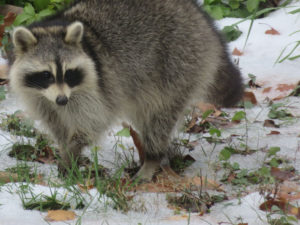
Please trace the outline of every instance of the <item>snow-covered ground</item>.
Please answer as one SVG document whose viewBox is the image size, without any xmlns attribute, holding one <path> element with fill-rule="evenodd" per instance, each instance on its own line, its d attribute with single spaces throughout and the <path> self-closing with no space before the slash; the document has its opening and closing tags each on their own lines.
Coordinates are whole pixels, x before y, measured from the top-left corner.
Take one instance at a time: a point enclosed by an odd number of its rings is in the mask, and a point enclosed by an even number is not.
<svg viewBox="0 0 300 225">
<path fill-rule="evenodd" d="M 259 105 L 246 110 L 248 119 L 247 132 L 244 123 L 222 130 L 222 137 L 227 138 L 233 134 L 240 135 L 247 135 L 248 139 L 247 144 L 251 149 L 260 149 L 276 145 L 282 149 L 278 154 L 290 159 L 291 163 L 296 169 L 296 171 L 300 171 L 300 151 L 299 144 L 300 124 L 297 118 L 300 114 L 300 99 L 296 97 L 290 97 L 279 100 L 285 104 L 290 112 L 296 117 L 289 123 L 283 124 L 280 129 L 263 127 L 263 123 L 270 109 L 265 102 L 266 98 L 272 99 L 285 96 L 292 90 L 280 90 L 281 85 L 296 85 L 300 79 L 300 58 L 292 61 L 287 60 L 279 64 L 274 64 L 282 50 L 289 44 L 300 40 L 300 33 L 291 34 L 300 29 L 300 22 L 299 13 L 294 15 L 287 13 L 300 6 L 300 2 L 295 2 L 288 7 L 272 13 L 265 18 L 255 20 L 249 39 L 243 50 L 249 26 L 251 21 L 242 22 L 238 26 L 243 33 L 239 39 L 229 44 L 230 53 L 235 47 L 244 52 L 242 56 L 232 56 L 237 59 L 243 75 L 246 81 L 249 74 L 254 74 L 257 78 L 257 83 L 263 87 L 254 91 Z M 141 212 L 131 211 L 127 213 L 118 212 L 110 207 L 110 199 L 101 197 L 99 201 L 97 191 L 93 189 L 83 196 L 90 204 L 86 210 L 75 210 L 78 219 L 66 222 L 57 222 L 53 224 L 76 224 L 91 225 L 95 224 L 146 225 L 181 225 L 188 224 L 192 225 L 245 224 L 254 225 L 267 224 L 267 213 L 260 210 L 258 206 L 266 200 L 256 190 L 249 194 L 243 194 L 241 198 L 236 198 L 216 204 L 210 209 L 210 213 L 202 215 L 184 213 L 180 216 L 174 216 L 174 211 L 168 208 L 165 194 L 151 193 L 136 193 L 135 201 L 144 204 L 145 210 Z M 8 183 L 0 188 L 0 225 L 35 225 L 50 224 L 44 220 L 47 213 L 36 211 L 24 210 L 18 191 L 22 183 Z M 202 175 L 206 175 L 211 179 L 219 179 L 221 175 L 212 170 L 211 165 L 218 160 L 219 151 L 226 145 L 214 146 L 204 141 L 200 141 L 197 147 L 189 154 L 197 160 L 185 171 L 185 175 L 190 176 L 197 175 L 201 169 Z M 16 165 L 17 161 L 6 155 L 12 145 L 18 138 L 0 130 L 0 171 Z M 111 150 L 116 140 L 113 135 L 109 135 L 100 142 L 101 149 L 100 154 L 100 163 L 108 167 L 113 168 L 116 162 L 116 154 L 112 154 Z M 259 151 L 254 154 L 245 156 L 237 155 L 232 156 L 230 160 L 238 163 L 242 168 L 253 169 L 261 168 L 264 158 L 264 153 Z M 22 108 L 12 95 L 7 93 L 7 99 L 0 103 L 0 114 L 12 113 Z M 34 194 L 48 194 L 52 191 L 56 191 L 63 196 L 71 194 L 66 189 L 36 185 L 30 185 Z M 39 172 L 48 174 L 52 172 L 56 174 L 56 165 L 44 165 L 36 163 Z M 226 18 L 216 23 L 220 28 L 240 21 L 240 19 Z M 271 28 L 276 29 L 281 35 L 268 35 L 264 32 Z M 268 135 L 272 129 L 280 131 L 280 135 Z M 125 140 L 125 144 L 134 145 L 129 141 Z M 300 48 L 294 54 L 300 54 Z M 239 140 L 233 140 L 237 145 Z M 231 109 L 224 110 L 231 113 Z"/>
</svg>

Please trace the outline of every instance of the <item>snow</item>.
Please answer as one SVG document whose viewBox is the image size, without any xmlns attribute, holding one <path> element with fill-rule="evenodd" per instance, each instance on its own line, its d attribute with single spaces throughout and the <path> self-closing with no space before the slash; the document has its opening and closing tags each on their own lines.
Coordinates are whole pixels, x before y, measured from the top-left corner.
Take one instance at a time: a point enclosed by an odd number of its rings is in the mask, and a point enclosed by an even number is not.
<svg viewBox="0 0 300 225">
<path fill-rule="evenodd" d="M 292 122 L 283 124 L 280 129 L 280 138 L 275 135 L 266 135 L 277 128 L 262 127 L 262 123 L 267 117 L 269 110 L 268 105 L 264 101 L 266 97 L 272 99 L 288 93 L 276 90 L 279 84 L 296 84 L 300 80 L 299 67 L 299 59 L 292 61 L 287 60 L 279 64 L 275 63 L 282 50 L 289 44 L 300 40 L 298 34 L 290 35 L 300 28 L 300 16 L 287 13 L 300 6 L 300 2 L 294 2 L 288 7 L 272 13 L 265 18 L 255 20 L 248 42 L 244 48 L 246 38 L 250 23 L 248 20 L 237 25 L 243 33 L 239 39 L 229 44 L 229 53 L 236 47 L 243 52 L 243 56 L 233 58 L 238 60 L 243 75 L 246 81 L 249 73 L 257 76 L 257 82 L 264 87 L 256 90 L 255 94 L 259 104 L 253 108 L 246 110 L 249 123 L 246 132 L 244 123 L 222 130 L 222 138 L 229 138 L 233 134 L 248 135 L 248 145 L 254 149 L 263 149 L 272 146 L 279 146 L 281 150 L 279 154 L 291 160 L 296 170 L 300 171 L 300 150 L 299 146 L 300 122 L 296 117 Z M 151 193 L 135 193 L 134 199 L 137 203 L 137 210 L 124 213 L 112 209 L 110 198 L 103 196 L 99 197 L 97 190 L 93 189 L 82 196 L 90 203 L 88 208 L 84 210 L 75 210 L 78 217 L 73 221 L 52 223 L 56 225 L 67 224 L 77 224 L 92 225 L 96 224 L 123 225 L 141 224 L 146 225 L 180 225 L 185 224 L 196 225 L 216 225 L 221 223 L 230 224 L 246 223 L 250 225 L 261 225 L 268 224 L 265 212 L 259 210 L 259 205 L 265 201 L 264 197 L 255 191 L 249 194 L 245 193 L 240 198 L 236 198 L 216 204 L 210 209 L 210 213 L 202 215 L 182 213 L 186 216 L 174 217 L 174 212 L 167 205 L 165 194 Z M 0 225 L 35 225 L 50 224 L 44 219 L 47 213 L 32 210 L 23 209 L 19 193 L 22 183 L 10 183 L 0 187 Z M 212 179 L 218 180 L 222 174 L 214 171 L 213 167 L 220 151 L 225 145 L 219 145 L 215 147 L 204 141 L 200 141 L 198 146 L 190 153 L 197 161 L 185 170 L 185 175 L 192 176 L 202 173 Z M 98 142 L 101 147 L 99 153 L 100 163 L 109 168 L 114 168 L 122 155 L 122 151 L 112 149 L 117 139 L 112 135 L 117 130 L 109 131 L 107 137 Z M 7 154 L 12 144 L 17 141 L 18 137 L 13 136 L 6 132 L 0 130 L 0 171 L 16 165 L 17 160 L 10 158 Z M 242 168 L 253 169 L 261 168 L 265 155 L 263 151 L 259 151 L 253 154 L 245 156 L 235 155 L 230 158 L 231 162 L 238 162 Z M 20 109 L 20 103 L 9 93 L 6 100 L 0 102 L 0 119 L 6 113 L 10 114 Z M 34 194 L 44 194 L 48 195 L 55 190 L 61 196 L 72 196 L 66 189 L 29 184 L 29 186 Z M 278 101 L 284 103 L 293 114 L 299 117 L 300 111 L 300 100 L 294 96 Z M 39 173 L 57 175 L 57 168 L 53 165 L 43 165 L 36 163 L 28 163 L 36 166 Z M 239 21 L 241 19 L 227 18 L 217 22 L 217 26 L 221 28 Z M 281 35 L 266 35 L 265 32 L 272 27 L 278 31 Z M 124 139 L 121 142 L 127 146 L 133 146 L 131 141 Z M 242 141 L 233 138 L 230 143 L 240 145 Z M 271 92 L 263 93 L 264 88 L 271 87 Z M 225 109 L 229 114 L 234 112 L 230 109 Z M 89 149 L 84 152 L 89 156 Z M 5 63 L 1 57 L 0 63 Z M 300 48 L 295 54 L 299 54 Z M 283 122 L 274 120 L 279 123 Z"/>
</svg>

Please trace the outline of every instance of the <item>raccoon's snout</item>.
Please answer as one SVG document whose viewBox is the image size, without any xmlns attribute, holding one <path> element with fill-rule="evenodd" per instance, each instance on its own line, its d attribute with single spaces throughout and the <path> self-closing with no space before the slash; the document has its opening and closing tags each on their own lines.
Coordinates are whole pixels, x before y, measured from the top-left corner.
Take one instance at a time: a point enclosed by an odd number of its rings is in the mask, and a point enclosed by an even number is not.
<svg viewBox="0 0 300 225">
<path fill-rule="evenodd" d="M 68 102 L 68 97 L 64 95 L 62 96 L 58 96 L 56 99 L 56 101 L 57 105 L 63 106 L 67 104 Z"/>
</svg>

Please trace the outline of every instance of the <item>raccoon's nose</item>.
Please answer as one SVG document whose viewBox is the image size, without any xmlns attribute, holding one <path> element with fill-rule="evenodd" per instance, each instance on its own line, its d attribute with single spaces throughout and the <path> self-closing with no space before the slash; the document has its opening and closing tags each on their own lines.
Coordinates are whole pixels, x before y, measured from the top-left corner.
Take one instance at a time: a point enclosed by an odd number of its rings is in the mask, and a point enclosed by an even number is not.
<svg viewBox="0 0 300 225">
<path fill-rule="evenodd" d="M 64 95 L 62 96 L 58 96 L 56 99 L 56 103 L 61 106 L 63 106 L 67 104 L 68 102 L 68 98 Z"/>
</svg>

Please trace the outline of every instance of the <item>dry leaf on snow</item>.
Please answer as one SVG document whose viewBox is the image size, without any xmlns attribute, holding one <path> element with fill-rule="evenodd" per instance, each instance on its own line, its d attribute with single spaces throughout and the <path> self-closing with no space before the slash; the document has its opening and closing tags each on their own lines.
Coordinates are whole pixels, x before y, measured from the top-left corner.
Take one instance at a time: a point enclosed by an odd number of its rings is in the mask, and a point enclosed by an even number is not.
<svg viewBox="0 0 300 225">
<path fill-rule="evenodd" d="M 0 183 L 4 183 L 17 182 L 18 180 L 18 174 L 13 173 L 9 172 L 0 171 Z"/>
<path fill-rule="evenodd" d="M 166 219 L 169 220 L 175 221 L 186 220 L 188 217 L 188 215 L 176 215 L 172 216 Z"/>
<path fill-rule="evenodd" d="M 257 100 L 253 92 L 246 92 L 248 91 L 244 92 L 243 101 L 248 101 L 255 105 L 257 104 Z"/>
<path fill-rule="evenodd" d="M 300 218 L 300 211 L 298 207 L 296 207 L 289 203 L 285 201 L 281 200 L 273 199 L 271 199 L 261 204 L 259 208 L 264 211 L 271 211 L 273 206 L 277 206 L 279 208 L 284 212 L 288 214 L 290 214 L 296 216 L 299 220 Z"/>
<path fill-rule="evenodd" d="M 277 90 L 281 92 L 292 90 L 297 86 L 293 84 L 278 84 L 276 90 Z"/>
<path fill-rule="evenodd" d="M 48 221 L 61 221 L 74 220 L 76 218 L 76 214 L 72 211 L 60 210 L 50 210 L 49 209 L 48 214 L 45 219 Z"/>
<path fill-rule="evenodd" d="M 242 56 L 243 54 L 243 52 L 242 52 L 236 48 L 235 48 L 232 53 L 232 55 L 238 56 Z"/>
<path fill-rule="evenodd" d="M 265 30 L 265 34 L 274 35 L 280 35 L 280 33 L 276 30 L 273 28 L 270 29 L 266 31 Z"/>
<path fill-rule="evenodd" d="M 267 119 L 266 121 L 265 119 L 263 126 L 266 127 L 279 128 L 278 124 L 277 126 L 276 123 L 275 124 L 274 120 Z"/>
<path fill-rule="evenodd" d="M 280 199 L 281 199 L 287 202 L 287 201 L 298 200 L 300 199 L 300 191 L 299 184 L 294 181 L 284 181 L 282 185 L 280 185 L 280 188 L 277 194 L 279 200 Z"/>
<path fill-rule="evenodd" d="M 295 175 L 294 171 L 287 171 L 281 170 L 281 169 L 276 167 L 272 167 L 271 170 L 271 174 L 276 180 L 283 181 L 287 180 L 295 176 Z"/>
<path fill-rule="evenodd" d="M 79 188 L 82 192 L 88 192 L 86 191 L 90 190 L 94 188 L 95 179 L 93 178 L 91 179 L 86 180 L 84 184 L 80 184 L 80 183 L 77 184 Z"/>
<path fill-rule="evenodd" d="M 278 131 L 272 131 L 268 134 L 266 135 L 277 135 L 282 134 Z"/>
<path fill-rule="evenodd" d="M 268 88 L 264 88 L 262 92 L 265 93 L 269 93 L 272 89 L 272 87 L 266 87 Z"/>
<path fill-rule="evenodd" d="M 187 177 L 171 178 L 171 179 L 165 174 L 159 174 L 155 182 L 146 183 L 138 185 L 135 190 L 141 191 L 152 192 L 156 193 L 173 192 L 179 192 L 188 189 L 195 190 L 199 190 L 200 186 L 204 189 L 209 189 L 221 191 L 225 191 L 221 188 L 221 185 L 214 181 L 210 180 L 205 177 L 197 177 L 191 178 Z"/>
</svg>

